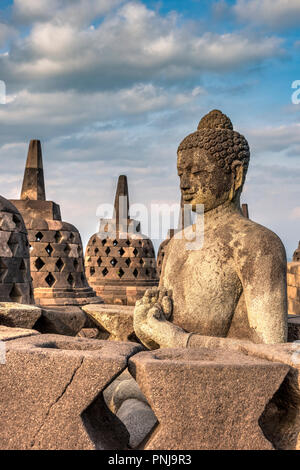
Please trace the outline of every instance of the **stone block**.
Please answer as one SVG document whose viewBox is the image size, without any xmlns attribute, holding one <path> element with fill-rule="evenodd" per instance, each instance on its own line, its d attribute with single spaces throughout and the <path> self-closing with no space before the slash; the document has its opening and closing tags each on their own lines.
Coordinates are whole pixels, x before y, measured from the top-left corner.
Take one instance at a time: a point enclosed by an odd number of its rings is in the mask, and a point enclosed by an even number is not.
<svg viewBox="0 0 300 470">
<path fill-rule="evenodd" d="M 6 326 L 31 329 L 42 315 L 42 310 L 36 306 L 30 305 L 26 305 L 18 303 L 10 302 L 0 302 L 0 324 Z"/>
<path fill-rule="evenodd" d="M 35 330 L 11 327 L 0 325 L 0 341 L 8 341 L 16 339 L 25 337 L 38 335 L 40 334 L 39 332 Z M 0 371 L 1 369 L 1 364 L 0 366 Z"/>
<path fill-rule="evenodd" d="M 147 450 L 229 450 L 256 450 L 273 449 L 273 445 L 265 437 L 258 422 L 267 405 L 281 385 L 289 370 L 287 365 L 247 356 L 241 353 L 222 350 L 215 351 L 205 348 L 197 350 L 179 349 L 164 349 L 138 354 L 129 360 L 129 370 L 136 380 L 149 403 L 159 422 L 158 426 L 142 447 Z"/>
<path fill-rule="evenodd" d="M 101 304 L 99 305 L 86 305 L 82 307 L 83 311 L 98 325 L 103 329 L 110 333 L 109 339 L 113 341 L 128 341 L 134 335 L 133 318 L 134 307 L 120 305 L 111 305 Z"/>
<path fill-rule="evenodd" d="M 67 307 L 58 307 L 51 309 L 43 308 L 41 317 L 35 326 L 36 329 L 42 333 L 47 333 L 71 336 L 76 336 L 79 332 L 84 327 L 86 320 L 86 315 L 79 307 L 73 306 L 69 306 Z"/>
<path fill-rule="evenodd" d="M 125 427 L 117 417 L 112 414 L 105 404 L 102 393 L 106 386 L 125 369 L 130 356 L 140 350 L 139 345 L 73 338 L 54 335 L 40 335 L 7 342 L 6 364 L 0 366 L 0 449 L 23 450 L 82 450 L 127 449 L 129 436 Z"/>
</svg>

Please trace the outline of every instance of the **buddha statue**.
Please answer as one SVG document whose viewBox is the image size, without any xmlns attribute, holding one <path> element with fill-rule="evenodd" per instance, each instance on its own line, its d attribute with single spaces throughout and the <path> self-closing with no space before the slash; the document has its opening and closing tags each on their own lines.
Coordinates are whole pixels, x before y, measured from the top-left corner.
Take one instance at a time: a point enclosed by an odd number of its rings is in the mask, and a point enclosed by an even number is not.
<svg viewBox="0 0 300 470">
<path fill-rule="evenodd" d="M 230 119 L 219 111 L 215 109 L 201 120 L 197 131 L 186 137 L 179 146 L 177 165 L 183 204 L 189 204 L 198 217 L 195 224 L 185 229 L 181 237 L 177 235 L 170 240 L 166 248 L 159 287 L 150 289 L 145 294 L 136 304 L 134 314 L 134 331 L 144 345 L 151 349 L 162 347 L 193 347 L 199 337 L 237 338 L 257 343 L 273 344 L 287 342 L 286 253 L 281 240 L 270 230 L 245 217 L 240 205 L 240 198 L 249 164 L 250 152 L 247 140 L 233 129 Z M 204 221 L 204 240 L 199 249 L 190 249 L 186 241 Z M 197 210 L 204 207 L 202 215 Z"/>
</svg>

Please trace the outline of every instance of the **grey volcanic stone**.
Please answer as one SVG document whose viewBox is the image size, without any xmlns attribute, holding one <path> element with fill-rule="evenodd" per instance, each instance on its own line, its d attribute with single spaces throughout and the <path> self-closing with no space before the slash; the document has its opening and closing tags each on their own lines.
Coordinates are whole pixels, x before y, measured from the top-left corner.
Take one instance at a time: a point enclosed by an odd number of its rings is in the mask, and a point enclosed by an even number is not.
<svg viewBox="0 0 300 470">
<path fill-rule="evenodd" d="M 47 333 L 64 335 L 71 336 L 76 336 L 85 324 L 86 320 L 86 315 L 79 307 L 75 306 L 69 306 L 65 307 L 56 307 L 52 309 L 47 309 L 43 308 L 42 312 L 42 316 L 36 325 L 36 329 L 42 333 L 47 334 Z"/>
<path fill-rule="evenodd" d="M 130 441 L 129 443 L 130 447 L 134 449 L 138 447 L 151 431 L 157 423 L 156 417 L 149 405 L 144 403 L 146 402 L 135 399 L 128 399 L 122 403 L 121 407 L 117 413 L 117 417 L 121 420 L 126 427 L 130 435 Z"/>
<path fill-rule="evenodd" d="M 38 307 L 31 305 L 26 305 L 17 303 L 9 302 L 0 302 L 0 324 L 12 327 L 25 328 L 31 329 L 35 324 L 42 314 L 42 310 Z"/>
<path fill-rule="evenodd" d="M 114 413 L 117 413 L 121 406 L 123 402 L 129 399 L 133 399 L 138 400 L 148 405 L 147 399 L 141 391 L 137 383 L 134 379 L 130 377 L 129 379 L 121 381 L 116 387 L 112 396 L 111 408 Z"/>
<path fill-rule="evenodd" d="M 129 437 L 127 430 L 117 417 L 113 415 L 104 403 L 102 391 L 112 380 L 126 368 L 128 357 L 140 350 L 140 346 L 132 343 L 115 343 L 54 335 L 40 335 L 7 342 L 6 363 L 0 367 L 0 449 L 64 449 L 68 450 L 109 449 L 126 449 Z"/>
</svg>

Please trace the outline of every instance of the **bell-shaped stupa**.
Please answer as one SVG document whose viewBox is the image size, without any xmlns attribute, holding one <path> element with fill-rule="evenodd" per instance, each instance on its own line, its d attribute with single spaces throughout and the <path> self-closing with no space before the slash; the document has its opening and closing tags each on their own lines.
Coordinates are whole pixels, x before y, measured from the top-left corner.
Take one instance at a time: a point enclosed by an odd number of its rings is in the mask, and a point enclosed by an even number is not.
<svg viewBox="0 0 300 470">
<path fill-rule="evenodd" d="M 27 231 L 22 216 L 14 205 L 3 197 L 0 196 L 0 302 L 13 302 L 25 304 L 33 304 L 33 291 L 30 272 L 29 245 L 27 235 Z"/>
<path fill-rule="evenodd" d="M 129 218 L 129 203 L 127 177 L 123 175 L 119 177 L 114 206 L 114 215 L 112 219 L 100 219 L 99 231 L 90 238 L 85 255 L 86 274 L 90 284 L 103 299 L 106 304 L 134 305 L 137 300 L 142 297 L 146 289 L 158 285 L 155 254 L 152 241 L 140 232 L 140 223 Z"/>
<path fill-rule="evenodd" d="M 28 238 L 30 246 L 31 273 L 34 291 L 35 302 L 40 305 L 49 306 L 83 305 L 89 303 L 98 303 L 102 301 L 88 284 L 85 274 L 81 237 L 77 229 L 72 225 L 61 220 L 60 207 L 54 202 L 46 200 L 44 178 L 41 144 L 39 140 L 31 140 L 29 147 L 21 195 L 21 199 L 12 201 L 23 216 L 28 233 Z"/>
</svg>

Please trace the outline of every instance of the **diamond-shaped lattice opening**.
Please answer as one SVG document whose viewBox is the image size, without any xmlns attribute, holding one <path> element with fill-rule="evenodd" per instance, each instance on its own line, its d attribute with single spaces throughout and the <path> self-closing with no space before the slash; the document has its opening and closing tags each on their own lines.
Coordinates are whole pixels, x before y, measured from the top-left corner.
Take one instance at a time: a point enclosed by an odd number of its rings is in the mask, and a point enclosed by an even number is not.
<svg viewBox="0 0 300 470">
<path fill-rule="evenodd" d="M 36 242 L 40 242 L 43 238 L 43 234 L 40 232 L 38 232 L 35 236 L 35 240 Z"/>
<path fill-rule="evenodd" d="M 102 244 L 104 247 L 107 242 L 107 240 L 105 239 L 102 240 Z"/>
<path fill-rule="evenodd" d="M 92 277 L 95 273 L 95 269 L 96 268 L 92 267 L 90 269 L 90 274 Z"/>
<path fill-rule="evenodd" d="M 45 249 L 49 256 L 51 256 L 51 255 L 53 251 L 53 249 L 51 245 L 50 246 L 50 242 Z"/>
<path fill-rule="evenodd" d="M 18 287 L 14 284 L 9 294 L 9 296 L 12 302 L 21 303 L 22 301 L 22 294 Z"/>
<path fill-rule="evenodd" d="M 144 260 L 142 259 L 140 259 L 139 263 L 142 265 L 144 265 Z"/>
<path fill-rule="evenodd" d="M 54 277 L 50 272 L 45 279 L 45 280 L 49 286 L 50 287 L 52 287 L 55 282 L 55 278 Z"/>
<path fill-rule="evenodd" d="M 64 252 L 68 257 L 71 251 L 71 249 L 69 245 L 67 244 L 64 250 Z"/>
<path fill-rule="evenodd" d="M 125 262 L 129 268 L 129 265 L 130 267 L 131 262 L 130 258 L 127 258 Z"/>
<path fill-rule="evenodd" d="M 118 245 L 118 241 L 116 240 L 113 241 L 113 246 L 117 246 Z"/>
<path fill-rule="evenodd" d="M 97 265 L 100 267 L 102 263 L 102 260 L 100 256 L 97 261 Z"/>
<path fill-rule="evenodd" d="M 133 253 L 136 257 L 138 253 L 138 252 L 139 251 L 135 248 L 133 251 Z"/>
<path fill-rule="evenodd" d="M 131 243 L 128 239 L 126 242 L 127 246 L 130 246 Z"/>
<path fill-rule="evenodd" d="M 15 255 L 18 247 L 18 243 L 15 241 L 14 236 L 14 232 L 12 232 L 10 237 L 7 243 L 13 255 Z"/>
<path fill-rule="evenodd" d="M 118 275 L 121 279 L 123 277 L 124 273 L 123 269 L 121 267 L 118 271 Z"/>
<path fill-rule="evenodd" d="M 125 252 L 123 248 L 121 248 L 118 252 L 120 256 L 123 256 Z"/>
<path fill-rule="evenodd" d="M 110 263 L 114 268 L 116 266 L 117 262 L 117 261 L 114 257 L 110 262 Z"/>
<path fill-rule="evenodd" d="M 138 270 L 136 268 L 133 272 L 134 277 L 137 278 L 138 274 Z"/>
<path fill-rule="evenodd" d="M 56 263 L 56 265 L 59 271 L 61 271 L 64 266 L 64 264 L 61 258 L 60 257 Z"/>
<path fill-rule="evenodd" d="M 75 271 L 77 271 L 78 267 L 79 267 L 79 263 L 77 259 L 75 257 L 74 262 L 75 263 L 73 263 Z"/>
<path fill-rule="evenodd" d="M 105 252 L 108 256 L 110 252 L 111 251 L 109 247 L 107 247 L 107 250 L 106 248 Z"/>
<path fill-rule="evenodd" d="M 102 272 L 103 276 L 105 277 L 108 273 L 108 272 L 107 268 L 104 268 Z"/>
<path fill-rule="evenodd" d="M 96 239 L 95 238 L 92 240 L 92 244 L 95 244 L 96 243 Z"/>
<path fill-rule="evenodd" d="M 142 241 L 140 239 L 139 241 L 139 245 L 142 245 Z"/>
<path fill-rule="evenodd" d="M 148 250 L 149 249 L 145 248 L 144 249 L 145 256 L 149 255 L 148 254 Z"/>
<path fill-rule="evenodd" d="M 13 214 L 13 222 L 15 223 L 16 227 L 16 228 L 20 228 L 22 224 L 20 218 L 15 214 Z"/>
<path fill-rule="evenodd" d="M 147 268 L 145 272 L 148 277 L 149 275 L 150 274 L 148 269 Z"/>
<path fill-rule="evenodd" d="M 22 259 L 19 267 L 19 270 L 24 272 L 25 270 L 26 272 L 26 266 L 24 260 L 25 259 Z"/>
<path fill-rule="evenodd" d="M 60 232 L 58 231 L 57 231 L 54 236 L 55 241 L 56 243 L 60 243 L 60 242 L 62 238 L 62 236 Z"/>
<path fill-rule="evenodd" d="M 0 257 L 0 282 L 2 282 L 7 272 L 7 267 L 6 265 Z"/>
<path fill-rule="evenodd" d="M 74 279 L 71 273 L 70 273 L 67 279 L 67 281 L 69 284 L 69 285 L 73 287 L 74 285 Z"/>
<path fill-rule="evenodd" d="M 99 253 L 99 249 L 97 247 L 94 251 L 95 255 L 97 255 Z"/>
<path fill-rule="evenodd" d="M 72 244 L 74 242 L 75 236 L 71 231 L 71 233 L 69 237 L 69 240 Z"/>
<path fill-rule="evenodd" d="M 34 263 L 38 271 L 40 271 L 45 264 L 43 260 L 40 257 L 36 259 L 35 263 Z"/>
</svg>

